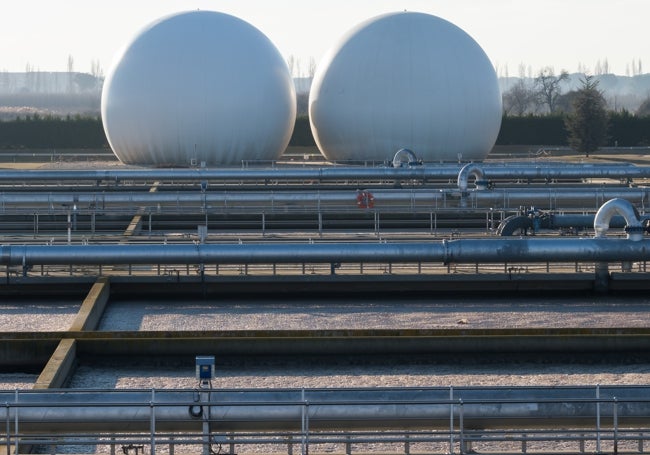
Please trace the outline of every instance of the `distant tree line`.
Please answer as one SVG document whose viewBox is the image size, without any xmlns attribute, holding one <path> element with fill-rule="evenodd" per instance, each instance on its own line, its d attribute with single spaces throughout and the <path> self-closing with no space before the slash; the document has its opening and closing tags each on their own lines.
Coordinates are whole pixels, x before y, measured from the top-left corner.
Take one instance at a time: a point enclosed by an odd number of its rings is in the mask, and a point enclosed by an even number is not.
<svg viewBox="0 0 650 455">
<path fill-rule="evenodd" d="M 61 117 L 32 115 L 8 121 L 0 121 L 0 148 L 9 149 L 104 148 L 108 145 L 100 117 L 76 116 Z M 565 123 L 566 113 L 538 115 L 531 114 L 522 116 L 503 115 L 501 128 L 497 141 L 497 145 L 538 145 L 569 146 L 569 137 Z M 633 115 L 626 111 L 609 113 L 609 123 L 606 146 L 650 146 L 650 115 Z M 290 145 L 295 146 L 315 146 L 315 142 L 312 134 L 308 117 L 304 115 L 297 118 Z"/>
</svg>

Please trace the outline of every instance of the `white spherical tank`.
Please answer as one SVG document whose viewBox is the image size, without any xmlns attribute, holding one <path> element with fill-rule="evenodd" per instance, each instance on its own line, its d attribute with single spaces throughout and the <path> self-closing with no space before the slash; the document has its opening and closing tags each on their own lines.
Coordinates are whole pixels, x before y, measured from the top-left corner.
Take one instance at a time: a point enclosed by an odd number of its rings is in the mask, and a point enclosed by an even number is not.
<svg viewBox="0 0 650 455">
<path fill-rule="evenodd" d="M 315 75 L 310 93 L 309 112 L 312 131 L 319 149 L 330 160 L 391 160 L 394 153 L 403 148 L 413 150 L 417 156 L 425 161 L 483 160 L 495 143 L 501 125 L 502 103 L 496 73 L 488 57 L 477 43 L 464 31 L 447 21 L 432 15 L 410 12 L 385 14 L 360 24 L 345 35 L 323 58 Z"/>
<path fill-rule="evenodd" d="M 120 161 L 131 164 L 162 166 L 187 166 L 204 162 L 209 165 L 237 164 L 244 160 L 276 160 L 287 146 L 295 124 L 296 98 L 294 86 L 286 63 L 271 41 L 255 27 L 231 15 L 209 11 L 191 11 L 165 17 L 143 28 L 123 50 L 108 73 L 103 88 L 101 107 L 103 124 L 110 145 Z"/>
</svg>

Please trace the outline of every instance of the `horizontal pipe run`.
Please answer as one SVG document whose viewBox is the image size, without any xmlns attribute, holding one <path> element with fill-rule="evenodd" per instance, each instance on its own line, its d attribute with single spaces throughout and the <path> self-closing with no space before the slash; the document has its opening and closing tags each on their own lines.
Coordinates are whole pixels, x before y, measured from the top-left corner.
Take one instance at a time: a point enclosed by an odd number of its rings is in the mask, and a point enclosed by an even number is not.
<svg viewBox="0 0 650 455">
<path fill-rule="evenodd" d="M 308 419 L 310 431 L 395 428 L 421 429 L 448 428 L 451 420 L 458 429 L 462 413 L 463 429 L 563 428 L 594 428 L 597 418 L 610 427 L 615 412 L 621 428 L 650 423 L 650 390 L 646 387 L 601 387 L 592 387 L 420 388 L 386 389 L 312 389 L 182 390 L 86 391 L 80 390 L 50 391 L 0 392 L 0 399 L 4 404 L 0 411 L 0 421 L 6 422 L 12 432 L 16 416 L 19 421 L 18 430 L 22 433 L 68 432 L 151 431 L 152 412 L 155 412 L 155 430 L 160 431 L 201 431 L 205 415 L 219 431 L 300 430 L 303 415 Z"/>
<path fill-rule="evenodd" d="M 142 207 L 146 210 L 156 211 L 164 207 L 173 206 L 189 210 L 193 207 L 239 211 L 253 208 L 271 212 L 278 209 L 296 210 L 300 209 L 323 210 L 343 209 L 360 211 L 371 209 L 358 207 L 358 191 L 336 191 L 301 191 L 207 192 L 191 191 L 169 192 L 64 192 L 60 193 L 28 192 L 0 192 L 0 213 L 18 210 L 40 209 L 54 211 L 106 211 L 116 207 Z M 539 208 L 547 209 L 573 203 L 583 206 L 596 208 L 609 199 L 623 198 L 637 205 L 646 206 L 650 201 L 650 188 L 608 187 L 569 188 L 504 188 L 482 191 L 470 191 L 462 196 L 465 207 L 503 208 L 535 205 Z M 384 189 L 366 189 L 373 197 L 373 211 L 391 210 L 396 207 L 426 209 L 454 208 L 460 205 L 461 195 L 458 189 L 423 190 L 415 189 L 388 190 Z"/>
<path fill-rule="evenodd" d="M 0 171 L 0 182 L 19 181 L 106 181 L 110 182 L 166 180 L 189 181 L 232 180 L 236 181 L 269 180 L 355 180 L 403 180 L 456 179 L 462 166 L 457 164 L 401 167 L 371 167 L 349 166 L 311 167 L 292 168 L 286 167 L 249 169 L 158 169 L 112 170 L 12 170 Z M 520 162 L 522 163 L 479 163 L 487 179 L 508 178 L 524 179 L 601 178 L 650 178 L 650 166 L 640 166 L 625 164 L 606 164 L 598 165 L 562 163 L 552 163 L 544 164 Z"/>
<path fill-rule="evenodd" d="M 567 262 L 584 261 L 605 262 L 650 260 L 650 240 L 631 241 L 626 239 L 603 238 L 557 239 L 536 238 L 465 239 L 422 243 L 353 243 L 319 244 L 298 243 L 288 244 L 156 244 L 137 245 L 119 244 L 85 245 L 3 245 L 0 250 L 0 264 L 8 266 L 59 265 L 158 264 L 266 264 L 279 263 L 382 263 L 386 262 L 475 263 L 538 262 Z"/>
</svg>

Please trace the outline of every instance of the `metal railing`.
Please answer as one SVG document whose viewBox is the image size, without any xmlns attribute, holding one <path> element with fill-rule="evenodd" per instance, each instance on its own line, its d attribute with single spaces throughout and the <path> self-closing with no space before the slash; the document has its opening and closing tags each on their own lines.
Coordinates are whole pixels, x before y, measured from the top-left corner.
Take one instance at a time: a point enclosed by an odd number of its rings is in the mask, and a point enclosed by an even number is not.
<svg viewBox="0 0 650 455">
<path fill-rule="evenodd" d="M 332 399 L 313 400 L 302 390 L 302 398 L 273 400 L 267 394 L 262 398 L 221 401 L 210 397 L 211 390 L 89 391 L 84 390 L 32 391 L 0 391 L 4 399 L 4 431 L 0 431 L 0 444 L 8 453 L 18 453 L 25 446 L 35 446 L 38 453 L 115 453 L 116 449 L 123 454 L 194 453 L 199 449 L 205 454 L 245 452 L 255 450 L 307 454 L 311 451 L 341 453 L 365 452 L 400 453 L 422 452 L 455 454 L 514 451 L 522 453 L 648 453 L 646 441 L 650 440 L 650 398 L 643 398 L 645 389 L 640 389 L 639 398 L 601 397 L 601 387 L 593 386 L 593 397 L 583 397 L 576 387 L 576 396 L 557 397 L 549 387 L 549 398 L 532 397 L 462 399 L 453 388 L 437 390 L 449 395 L 448 399 L 394 399 L 392 393 L 398 394 L 407 389 L 382 389 L 387 399 L 374 400 L 336 398 L 337 389 L 331 390 Z M 258 389 L 238 393 L 261 394 Z M 184 393 L 201 399 L 183 399 Z M 484 396 L 489 395 L 490 389 L 486 387 Z"/>
</svg>

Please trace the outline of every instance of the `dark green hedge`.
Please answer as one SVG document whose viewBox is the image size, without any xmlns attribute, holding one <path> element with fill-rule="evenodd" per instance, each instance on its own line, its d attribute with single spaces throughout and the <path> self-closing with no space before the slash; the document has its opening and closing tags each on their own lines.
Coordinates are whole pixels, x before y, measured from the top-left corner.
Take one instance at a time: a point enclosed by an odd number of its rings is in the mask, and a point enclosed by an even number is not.
<svg viewBox="0 0 650 455">
<path fill-rule="evenodd" d="M 504 116 L 502 119 L 501 129 L 497 139 L 497 145 L 534 145 L 536 144 L 564 146 L 568 144 L 567 133 L 564 126 L 564 117 L 560 115 L 555 115 L 551 116 Z"/>
<path fill-rule="evenodd" d="M 0 148 L 39 148 L 43 149 L 60 148 L 103 148 L 108 146 L 100 117 L 40 117 L 36 115 L 9 121 L 0 121 Z M 528 116 L 520 117 L 504 116 L 497 141 L 498 145 L 546 145 L 567 146 L 567 134 L 564 124 L 564 118 L 560 115 L 554 116 Z M 650 117 L 636 117 L 625 112 L 612 114 L 610 118 L 610 126 L 608 131 L 609 141 L 608 145 L 629 146 L 637 146 L 650 145 Z M 314 146 L 315 144 L 307 115 L 297 118 L 290 145 L 295 146 Z"/>
<path fill-rule="evenodd" d="M 36 148 L 40 149 L 73 148 L 99 148 L 108 147 L 102 124 L 101 119 L 93 117 L 70 116 L 66 117 L 42 117 L 35 115 L 11 121 L 0 122 L 0 148 Z"/>
</svg>

